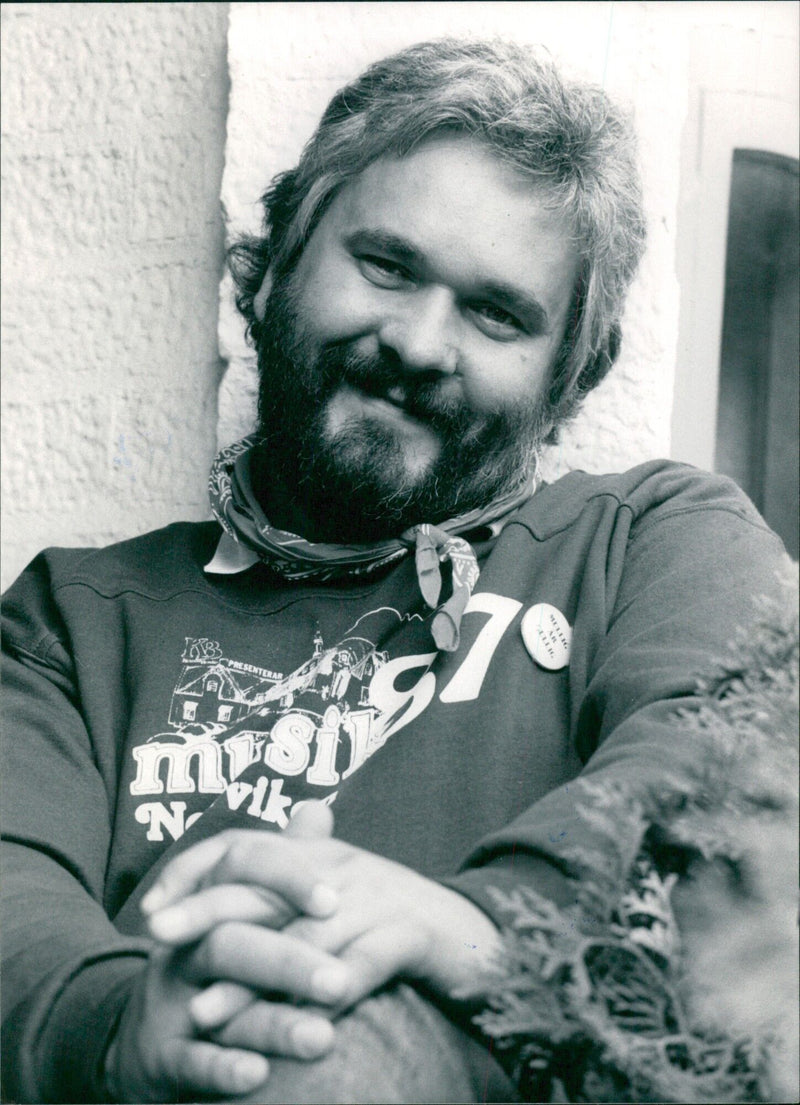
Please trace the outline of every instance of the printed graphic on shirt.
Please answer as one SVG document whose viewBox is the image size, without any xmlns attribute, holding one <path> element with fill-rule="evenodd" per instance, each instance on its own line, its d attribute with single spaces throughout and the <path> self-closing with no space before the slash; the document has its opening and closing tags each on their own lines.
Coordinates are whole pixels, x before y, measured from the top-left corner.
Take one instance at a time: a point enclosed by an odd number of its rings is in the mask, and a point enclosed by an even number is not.
<svg viewBox="0 0 800 1105">
<path fill-rule="evenodd" d="M 137 774 L 130 786 L 131 796 L 151 799 L 136 806 L 135 819 L 147 828 L 147 840 L 177 839 L 204 811 L 187 814 L 187 803 L 172 795 L 224 795 L 230 808 L 285 828 L 294 803 L 314 797 L 333 802 L 338 784 L 352 774 L 393 735 L 424 711 L 434 694 L 435 678 L 428 672 L 436 651 L 393 658 L 374 644 L 386 631 L 387 616 L 396 623 L 409 619 L 394 609 L 383 608 L 363 616 L 338 643 L 328 648 L 317 630 L 308 659 L 287 674 L 226 657 L 219 641 L 209 638 L 185 638 L 180 675 L 173 692 L 168 721 L 170 729 L 131 749 Z"/>
<path fill-rule="evenodd" d="M 314 798 L 333 803 L 339 787 L 394 735 L 418 718 L 436 697 L 445 705 L 477 700 L 497 649 L 521 609 L 520 601 L 490 592 L 473 593 L 464 611 L 465 634 L 455 665 L 437 687 L 437 675 L 431 668 L 438 654 L 435 649 L 393 657 L 375 643 L 395 638 L 393 633 L 403 622 L 424 621 L 419 614 L 405 615 L 388 606 L 364 614 L 337 644 L 328 647 L 319 630 L 309 643 L 309 657 L 288 674 L 226 657 L 222 643 L 210 637 L 185 638 L 180 674 L 173 691 L 167 730 L 131 749 L 136 771 L 130 794 L 141 800 L 134 813 L 150 842 L 179 838 L 214 800 L 226 802 L 229 809 L 284 829 L 298 803 Z M 209 795 L 202 810 L 197 808 L 200 795 Z"/>
</svg>

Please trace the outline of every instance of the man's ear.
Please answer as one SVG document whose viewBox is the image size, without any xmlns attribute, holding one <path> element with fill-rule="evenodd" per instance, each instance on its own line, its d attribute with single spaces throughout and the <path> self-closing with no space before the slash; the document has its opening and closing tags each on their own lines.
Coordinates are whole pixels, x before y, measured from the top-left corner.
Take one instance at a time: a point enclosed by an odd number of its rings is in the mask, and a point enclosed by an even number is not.
<svg viewBox="0 0 800 1105">
<path fill-rule="evenodd" d="M 259 322 L 263 321 L 267 300 L 272 289 L 273 281 L 272 268 L 270 267 L 267 272 L 261 285 L 253 300 L 253 311 L 256 318 Z"/>
</svg>

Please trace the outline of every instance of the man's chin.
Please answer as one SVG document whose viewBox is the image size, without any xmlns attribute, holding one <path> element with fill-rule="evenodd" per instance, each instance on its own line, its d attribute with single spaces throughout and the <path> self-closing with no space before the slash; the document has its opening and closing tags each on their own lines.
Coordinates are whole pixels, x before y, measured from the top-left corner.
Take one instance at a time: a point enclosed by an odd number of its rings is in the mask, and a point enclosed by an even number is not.
<svg viewBox="0 0 800 1105">
<path fill-rule="evenodd" d="M 439 434 L 430 426 L 390 400 L 344 385 L 332 397 L 325 410 L 323 436 L 326 446 L 344 459 L 351 450 L 361 465 L 376 463 L 392 453 L 392 470 L 388 473 L 393 487 L 399 479 L 401 485 L 422 481 L 435 464 L 441 452 L 442 444 Z"/>
<path fill-rule="evenodd" d="M 321 455 L 326 461 L 326 482 L 337 487 L 338 498 L 346 499 L 351 496 L 359 501 L 365 514 L 375 513 L 386 521 L 398 521 L 404 511 L 401 504 L 413 501 L 428 482 L 441 450 L 438 439 L 418 440 L 381 421 L 366 417 L 357 421 L 349 421 L 335 435 L 323 434 Z"/>
<path fill-rule="evenodd" d="M 308 465 L 307 478 L 302 481 L 306 509 L 318 520 L 323 502 L 328 523 L 335 527 L 326 540 L 363 543 L 393 537 L 421 522 L 439 523 L 466 511 L 479 508 L 517 484 L 525 469 L 521 450 L 508 447 L 496 453 L 475 433 L 466 432 L 443 440 L 435 430 L 410 416 L 399 419 L 383 409 L 384 400 L 352 400 L 339 404 L 335 395 L 324 411 L 321 433 L 316 436 L 316 447 L 299 463 Z M 317 498 L 316 511 L 309 500 Z M 340 417 L 345 407 L 349 417 Z"/>
</svg>

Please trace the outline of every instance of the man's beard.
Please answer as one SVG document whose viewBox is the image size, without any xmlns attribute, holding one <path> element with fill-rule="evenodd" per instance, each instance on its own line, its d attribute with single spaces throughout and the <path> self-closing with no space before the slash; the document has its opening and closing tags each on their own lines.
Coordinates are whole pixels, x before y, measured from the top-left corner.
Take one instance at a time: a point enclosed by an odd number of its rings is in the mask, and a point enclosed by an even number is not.
<svg viewBox="0 0 800 1105">
<path fill-rule="evenodd" d="M 387 348 L 367 357 L 355 349 L 353 341 L 331 342 L 316 355 L 305 350 L 288 276 L 271 291 L 264 318 L 255 331 L 259 373 L 257 448 L 252 474 L 254 490 L 268 517 L 278 494 L 313 522 L 313 532 L 300 534 L 310 539 L 336 543 L 363 543 L 393 537 L 416 523 L 434 523 L 488 505 L 493 499 L 518 487 L 532 472 L 538 447 L 550 429 L 545 398 L 518 408 L 481 415 L 442 394 L 441 377 L 405 370 L 397 354 Z M 392 388 L 403 388 L 403 409 L 435 433 L 441 443 L 438 455 L 422 473 L 409 473 L 402 433 L 381 420 L 365 416 L 345 423 L 332 439 L 325 430 L 326 412 L 331 400 L 343 384 L 381 398 Z"/>
</svg>

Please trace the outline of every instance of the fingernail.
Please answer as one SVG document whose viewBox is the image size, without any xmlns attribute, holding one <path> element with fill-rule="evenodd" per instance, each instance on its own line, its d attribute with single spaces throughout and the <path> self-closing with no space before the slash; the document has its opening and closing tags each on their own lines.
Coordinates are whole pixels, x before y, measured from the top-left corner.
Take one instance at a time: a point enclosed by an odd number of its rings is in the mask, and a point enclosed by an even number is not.
<svg viewBox="0 0 800 1105">
<path fill-rule="evenodd" d="M 189 1003 L 190 1014 L 197 1027 L 201 1029 L 208 1029 L 217 1027 L 227 1019 L 227 1010 L 220 994 L 213 989 L 213 987 L 202 992 L 191 999 Z"/>
<path fill-rule="evenodd" d="M 328 1051 L 333 1041 L 334 1030 L 330 1022 L 319 1018 L 302 1021 L 293 1027 L 291 1034 L 293 1047 L 296 1055 L 301 1058 L 315 1058 Z"/>
<path fill-rule="evenodd" d="M 189 929 L 191 919 L 187 911 L 179 907 L 172 907 L 164 910 L 150 917 L 149 926 L 152 934 L 158 939 L 168 942 L 178 941 L 183 938 Z"/>
<path fill-rule="evenodd" d="M 312 986 L 314 997 L 321 1001 L 334 1001 L 339 999 L 343 996 L 348 980 L 347 970 L 342 965 L 332 965 L 319 968 L 312 976 Z"/>
<path fill-rule="evenodd" d="M 267 1079 L 269 1071 L 268 1061 L 262 1056 L 253 1053 L 252 1055 L 244 1055 L 237 1059 L 232 1071 L 233 1090 L 237 1092 L 244 1092 L 254 1089 Z"/>
<path fill-rule="evenodd" d="M 331 887 L 325 884 L 320 883 L 313 888 L 308 903 L 308 911 L 318 917 L 328 917 L 334 912 L 338 904 L 338 896 L 335 890 Z"/>
<path fill-rule="evenodd" d="M 149 913 L 158 909 L 165 896 L 165 892 L 163 887 L 159 885 L 153 885 L 141 899 L 140 906 L 144 912 Z"/>
</svg>

